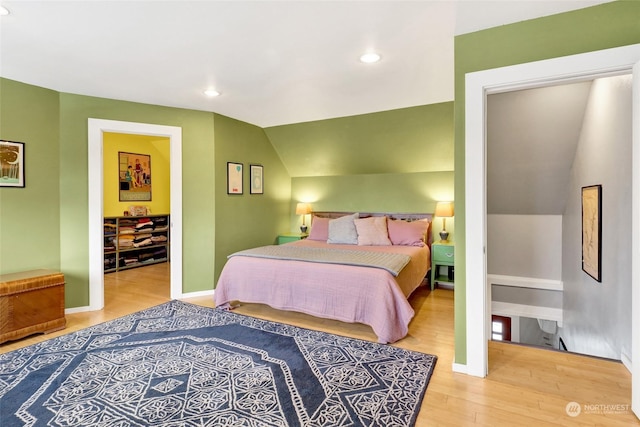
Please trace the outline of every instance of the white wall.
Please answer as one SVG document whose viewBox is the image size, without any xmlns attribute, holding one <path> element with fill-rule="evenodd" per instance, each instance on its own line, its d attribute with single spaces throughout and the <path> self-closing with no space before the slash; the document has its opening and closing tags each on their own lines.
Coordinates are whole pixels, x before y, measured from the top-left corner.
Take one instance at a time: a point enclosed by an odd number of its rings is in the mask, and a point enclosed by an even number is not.
<svg viewBox="0 0 640 427">
<path fill-rule="evenodd" d="M 555 308 L 561 310 L 563 305 L 563 295 L 561 291 L 540 289 L 525 288 L 512 286 L 504 286 L 493 283 L 491 290 L 492 301 L 509 303 L 514 304 L 529 305 L 537 307 L 542 307 Z M 540 314 L 542 319 L 546 318 Z"/>
<path fill-rule="evenodd" d="M 562 272 L 562 215 L 503 215 L 493 214 L 487 216 L 487 273 L 491 274 L 557 280 L 561 280 Z"/>
<path fill-rule="evenodd" d="M 562 227 L 562 279 L 564 283 L 564 296 L 563 300 L 564 322 L 562 337 L 569 351 L 616 359 L 620 359 L 622 354 L 631 356 L 631 160 L 632 156 L 631 115 L 631 75 L 597 79 L 592 86 L 581 135 L 571 173 L 570 190 Z M 581 187 L 602 184 L 602 284 L 596 281 L 581 270 Z"/>
</svg>

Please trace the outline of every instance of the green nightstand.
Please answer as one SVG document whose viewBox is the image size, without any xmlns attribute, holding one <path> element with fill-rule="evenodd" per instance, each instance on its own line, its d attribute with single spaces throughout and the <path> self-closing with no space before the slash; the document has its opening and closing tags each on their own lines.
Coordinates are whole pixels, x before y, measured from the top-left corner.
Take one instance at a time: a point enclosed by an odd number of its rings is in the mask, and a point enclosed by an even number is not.
<svg viewBox="0 0 640 427">
<path fill-rule="evenodd" d="M 308 233 L 284 233 L 279 235 L 278 234 L 277 243 L 278 245 L 304 239 L 308 237 Z"/>
<path fill-rule="evenodd" d="M 452 288 L 454 285 L 454 266 L 455 256 L 454 251 L 455 247 L 453 243 L 446 243 L 441 242 L 432 244 L 431 248 L 432 254 L 432 258 L 431 289 L 434 289 L 436 283 L 449 284 Z M 447 271 L 444 274 L 443 271 Z"/>
</svg>

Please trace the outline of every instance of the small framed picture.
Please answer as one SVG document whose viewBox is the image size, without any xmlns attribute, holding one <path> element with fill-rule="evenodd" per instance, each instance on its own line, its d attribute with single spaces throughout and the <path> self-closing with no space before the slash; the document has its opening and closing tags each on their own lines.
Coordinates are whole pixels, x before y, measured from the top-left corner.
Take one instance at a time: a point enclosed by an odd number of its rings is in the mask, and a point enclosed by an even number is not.
<svg viewBox="0 0 640 427">
<path fill-rule="evenodd" d="M 118 152 L 119 170 L 119 201 L 152 201 L 151 164 L 151 156 L 147 154 L 140 154 L 125 152 Z"/>
<path fill-rule="evenodd" d="M 24 143 L 0 140 L 0 187 L 25 187 L 25 166 Z"/>
<path fill-rule="evenodd" d="M 264 186 L 263 165 L 250 165 L 250 194 L 264 194 Z"/>
<path fill-rule="evenodd" d="M 602 255 L 602 185 L 594 185 L 592 186 L 582 187 L 582 270 L 598 282 L 602 282 L 602 271 L 601 267 Z"/>
<path fill-rule="evenodd" d="M 227 194 L 243 194 L 243 163 L 227 162 Z"/>
</svg>

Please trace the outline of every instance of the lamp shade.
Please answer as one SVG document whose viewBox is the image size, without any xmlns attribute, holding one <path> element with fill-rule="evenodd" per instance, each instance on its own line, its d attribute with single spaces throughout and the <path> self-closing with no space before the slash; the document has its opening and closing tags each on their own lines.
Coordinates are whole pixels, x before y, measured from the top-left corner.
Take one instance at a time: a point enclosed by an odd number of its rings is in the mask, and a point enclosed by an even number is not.
<svg viewBox="0 0 640 427">
<path fill-rule="evenodd" d="M 453 217 L 454 215 L 454 206 L 453 202 L 437 202 L 435 211 L 434 215 L 440 217 Z"/>
<path fill-rule="evenodd" d="M 296 210 L 296 214 L 299 215 L 305 215 L 311 213 L 311 208 L 310 204 L 306 203 L 297 203 Z"/>
</svg>

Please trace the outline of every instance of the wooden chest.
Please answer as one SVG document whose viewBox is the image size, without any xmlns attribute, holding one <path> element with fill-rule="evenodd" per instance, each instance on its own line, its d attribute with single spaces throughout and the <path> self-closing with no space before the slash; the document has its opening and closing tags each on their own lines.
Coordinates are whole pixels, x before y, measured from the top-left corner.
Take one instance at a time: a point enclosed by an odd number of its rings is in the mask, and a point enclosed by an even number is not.
<svg viewBox="0 0 640 427">
<path fill-rule="evenodd" d="M 36 333 L 48 333 L 65 328 L 66 322 L 64 311 L 64 275 L 58 271 L 41 269 L 24 272 L 0 275 L 0 343 L 21 338 Z"/>
</svg>

